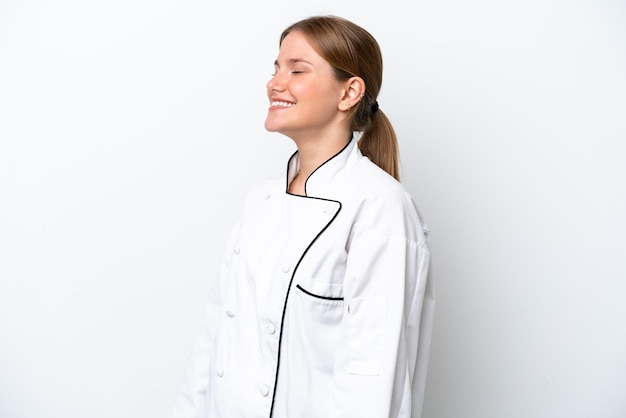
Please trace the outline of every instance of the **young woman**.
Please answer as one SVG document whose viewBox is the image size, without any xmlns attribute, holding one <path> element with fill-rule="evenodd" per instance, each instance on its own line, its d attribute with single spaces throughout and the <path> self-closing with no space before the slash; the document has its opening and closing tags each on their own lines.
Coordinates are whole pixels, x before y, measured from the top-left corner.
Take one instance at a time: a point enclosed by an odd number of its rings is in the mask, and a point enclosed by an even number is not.
<svg viewBox="0 0 626 418">
<path fill-rule="evenodd" d="M 427 233 L 411 198 L 398 181 L 397 145 L 394 130 L 376 102 L 382 80 L 382 58 L 377 42 L 368 32 L 347 20 L 323 15 L 298 22 L 283 31 L 273 77 L 266 85 L 270 105 L 264 127 L 269 131 L 282 133 L 294 141 L 298 150 L 289 160 L 284 178 L 262 183 L 249 193 L 241 219 L 231 235 L 213 301 L 207 310 L 206 325 L 197 339 L 183 386 L 176 403 L 173 417 L 266 418 L 358 418 L 419 417 L 421 413 L 435 297 L 429 279 L 429 256 Z"/>
</svg>

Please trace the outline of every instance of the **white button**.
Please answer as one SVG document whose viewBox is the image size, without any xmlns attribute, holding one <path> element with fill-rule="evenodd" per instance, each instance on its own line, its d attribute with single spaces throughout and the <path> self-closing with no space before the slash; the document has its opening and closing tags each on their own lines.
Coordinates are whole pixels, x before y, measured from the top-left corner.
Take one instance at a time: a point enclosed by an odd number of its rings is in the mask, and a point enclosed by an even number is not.
<svg viewBox="0 0 626 418">
<path fill-rule="evenodd" d="M 268 333 L 272 335 L 275 334 L 276 330 L 276 327 L 272 324 L 270 324 L 266 326 Z"/>
<path fill-rule="evenodd" d="M 240 248 L 238 245 L 234 247 L 233 250 L 234 254 L 238 255 L 240 252 Z"/>
<path fill-rule="evenodd" d="M 224 372 L 223 371 L 222 369 L 217 369 L 217 376 L 219 377 L 223 377 Z"/>
<path fill-rule="evenodd" d="M 231 318 L 234 318 L 235 316 L 235 312 L 229 309 L 228 309 L 225 311 L 227 316 Z"/>
<path fill-rule="evenodd" d="M 290 266 L 288 265 L 283 265 L 281 268 L 282 272 L 284 273 L 288 273 L 290 270 Z"/>
<path fill-rule="evenodd" d="M 323 212 L 326 214 L 332 214 L 333 212 L 333 208 L 329 206 L 330 207 L 326 207 Z"/>
<path fill-rule="evenodd" d="M 262 396 L 264 397 L 268 396 L 269 392 L 269 388 L 265 385 L 263 385 L 259 388 Z"/>
</svg>

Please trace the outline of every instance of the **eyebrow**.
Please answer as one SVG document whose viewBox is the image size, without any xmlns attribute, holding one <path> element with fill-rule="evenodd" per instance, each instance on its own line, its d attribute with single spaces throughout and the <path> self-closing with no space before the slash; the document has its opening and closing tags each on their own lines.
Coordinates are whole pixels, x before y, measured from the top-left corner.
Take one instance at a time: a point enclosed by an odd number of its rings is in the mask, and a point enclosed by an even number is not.
<svg viewBox="0 0 626 418">
<path fill-rule="evenodd" d="M 287 64 L 291 65 L 299 63 L 305 63 L 311 65 L 312 65 L 311 62 L 301 58 L 292 58 L 287 60 Z M 275 59 L 274 66 L 279 67 L 281 67 L 280 66 L 277 59 L 276 61 Z"/>
</svg>

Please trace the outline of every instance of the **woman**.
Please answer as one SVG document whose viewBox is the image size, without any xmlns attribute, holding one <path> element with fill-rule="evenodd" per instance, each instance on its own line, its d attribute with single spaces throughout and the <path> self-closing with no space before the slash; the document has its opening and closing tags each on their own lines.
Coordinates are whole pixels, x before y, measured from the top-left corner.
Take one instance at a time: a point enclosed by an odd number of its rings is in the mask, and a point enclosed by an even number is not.
<svg viewBox="0 0 626 418">
<path fill-rule="evenodd" d="M 376 41 L 368 32 L 353 23 L 337 17 L 324 16 L 305 19 L 287 28 L 282 35 L 274 75 L 266 86 L 270 105 L 265 124 L 267 130 L 289 136 L 298 146 L 282 179 L 261 183 L 248 194 L 242 218 L 231 235 L 219 279 L 219 288 L 207 311 L 206 325 L 197 339 L 184 384 L 175 406 L 174 417 L 235 417 L 314 418 L 419 417 L 421 412 L 434 304 L 432 289 L 428 279 L 429 259 L 426 232 L 411 198 L 398 181 L 397 146 L 394 131 L 376 102 L 382 79 L 382 58 Z M 359 144 L 352 133 L 361 132 Z"/>
</svg>

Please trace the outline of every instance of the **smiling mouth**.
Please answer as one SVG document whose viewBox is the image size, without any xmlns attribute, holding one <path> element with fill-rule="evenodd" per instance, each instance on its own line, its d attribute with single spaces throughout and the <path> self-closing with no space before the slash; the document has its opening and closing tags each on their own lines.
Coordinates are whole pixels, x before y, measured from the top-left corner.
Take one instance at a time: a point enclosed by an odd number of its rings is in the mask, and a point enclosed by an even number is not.
<svg viewBox="0 0 626 418">
<path fill-rule="evenodd" d="M 292 103 L 283 101 L 272 101 L 271 104 L 272 107 L 275 107 L 286 108 L 292 107 L 296 104 Z"/>
</svg>

